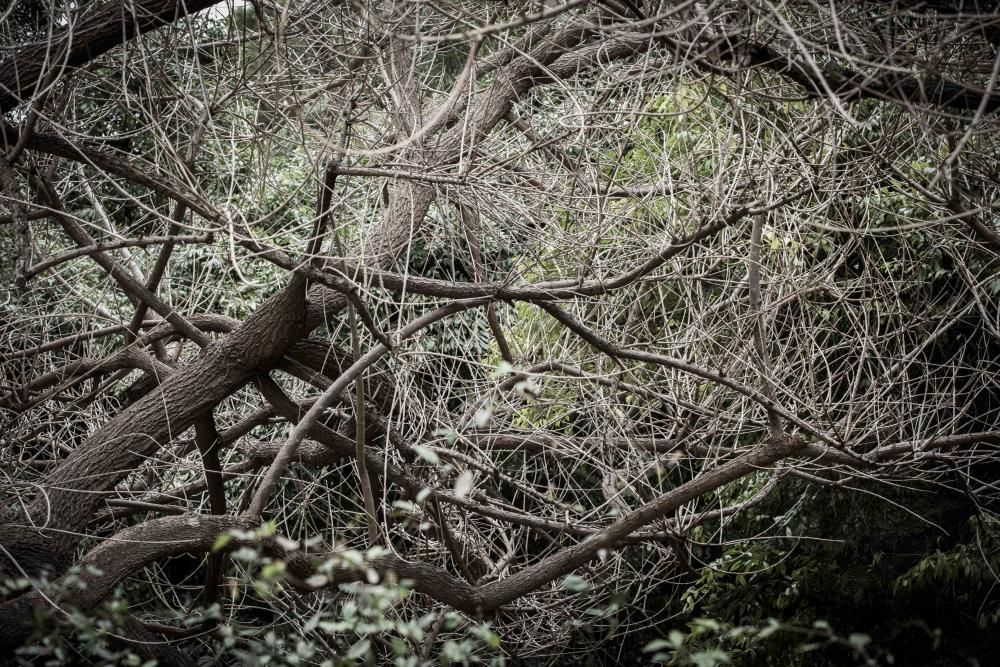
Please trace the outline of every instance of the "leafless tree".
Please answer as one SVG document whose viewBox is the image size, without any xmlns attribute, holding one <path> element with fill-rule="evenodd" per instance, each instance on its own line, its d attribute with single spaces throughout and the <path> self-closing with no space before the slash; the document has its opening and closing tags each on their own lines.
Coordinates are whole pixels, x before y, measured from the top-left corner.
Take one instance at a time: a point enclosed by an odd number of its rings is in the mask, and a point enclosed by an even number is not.
<svg viewBox="0 0 1000 667">
<path fill-rule="evenodd" d="M 275 520 L 282 535 L 310 548 L 272 538 L 268 548 L 287 563 L 289 587 L 274 604 L 317 606 L 325 588 L 365 577 L 366 568 L 342 568 L 316 580 L 313 558 L 339 546 L 387 548 L 366 566 L 414 581 L 415 604 L 494 620 L 507 649 L 525 655 L 572 645 L 572 618 L 584 604 L 558 585 L 574 571 L 594 582 L 625 581 L 635 590 L 691 576 L 690 541 L 696 525 L 715 543 L 729 539 L 726 519 L 759 503 L 790 477 L 840 487 L 862 480 L 959 484 L 985 505 L 997 492 L 977 471 L 996 456 L 998 391 L 997 132 L 1000 20 L 995 3 L 954 0 L 835 3 L 745 1 L 568 0 L 564 2 L 254 2 L 237 8 L 202 0 L 75 3 L 10 3 L 4 13 L 0 105 L 4 115 L 0 236 L 4 245 L 2 493 L 0 561 L 7 576 L 60 576 L 72 565 L 93 565 L 86 588 L 49 597 L 40 588 L 12 595 L 0 605 L 1 643 L 9 650 L 26 641 L 33 609 L 94 608 L 128 577 L 157 588 L 174 585 L 159 567 L 177 554 L 204 554 L 204 601 L 215 600 L 230 563 L 212 548 L 220 534 Z M 130 636 L 165 665 L 187 658 L 155 641 L 171 597 L 135 610 Z"/>
</svg>

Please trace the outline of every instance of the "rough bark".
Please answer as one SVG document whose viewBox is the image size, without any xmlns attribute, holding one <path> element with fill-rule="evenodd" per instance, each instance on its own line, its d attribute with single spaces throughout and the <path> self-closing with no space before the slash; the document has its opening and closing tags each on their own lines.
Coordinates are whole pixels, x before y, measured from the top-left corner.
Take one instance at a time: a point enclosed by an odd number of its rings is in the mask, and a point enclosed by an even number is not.
<svg viewBox="0 0 1000 667">
<path fill-rule="evenodd" d="M 346 302 L 343 295 L 318 285 L 309 289 L 307 311 L 294 289 L 276 294 L 225 340 L 209 347 L 200 361 L 180 371 L 93 434 L 86 443 L 45 478 L 42 493 L 28 505 L 26 516 L 12 516 L 0 528 L 0 541 L 9 544 L 10 556 L 26 570 L 35 572 L 47 568 L 58 571 L 64 567 L 80 538 L 69 531 L 88 522 L 100 505 L 102 493 L 110 489 L 174 436 L 193 424 L 196 418 L 259 372 L 277 362 L 292 343 L 336 314 Z M 569 52 L 592 34 L 590 28 L 575 25 L 553 38 L 535 53 L 513 61 L 470 113 L 470 125 L 479 136 L 489 132 L 508 112 L 512 103 L 533 85 L 559 71 L 568 76 L 581 68 L 636 52 L 647 40 L 616 38 L 611 46 L 600 45 L 583 49 L 578 58 Z M 364 241 L 362 249 L 376 267 L 386 268 L 408 245 L 424 219 L 434 195 L 429 187 L 402 180 L 393 194 L 383 223 Z M 468 129 L 458 125 L 444 132 L 433 151 L 436 162 L 456 161 L 463 147 L 468 145 Z M 81 63 L 112 48 L 105 35 L 92 50 L 82 50 Z M 166 16 L 166 3 L 150 3 L 146 12 L 155 17 Z M 116 32 L 118 43 L 138 33 L 120 30 Z M 83 27 L 98 36 L 96 17 Z M 163 17 L 141 24 L 150 29 L 163 23 Z M 117 26 L 115 17 L 104 16 L 104 21 Z M 67 148 L 64 157 L 74 157 Z M 197 202 L 187 201 L 192 210 Z"/>
<path fill-rule="evenodd" d="M 261 369 L 277 363 L 292 341 L 304 335 L 305 307 L 302 297 L 302 281 L 295 281 L 293 285 L 275 294 L 244 323 L 224 340 L 209 346 L 199 360 L 183 370 L 172 374 L 168 379 L 95 432 L 88 440 L 45 478 L 42 492 L 27 508 L 27 515 L 10 517 L 0 528 L 0 540 L 20 567 L 30 573 L 46 568 L 58 570 L 65 566 L 80 538 L 74 531 L 86 523 L 101 505 L 103 495 L 176 436 L 194 423 L 197 418 L 255 375 Z M 5 562 L 5 569 L 13 566 Z"/>
<path fill-rule="evenodd" d="M 217 0 L 140 0 L 130 3 L 111 2 L 97 8 L 73 25 L 58 32 L 49 40 L 28 45 L 0 63 L 0 113 L 7 113 L 38 92 L 53 70 L 63 71 L 83 65 L 138 35 L 172 23 L 185 16 L 216 4 Z"/>
<path fill-rule="evenodd" d="M 457 609 L 479 615 L 495 610 L 517 598 L 531 593 L 591 560 L 602 549 L 614 548 L 632 533 L 675 510 L 684 504 L 759 469 L 769 467 L 800 450 L 804 443 L 798 438 L 785 438 L 761 446 L 713 469 L 650 502 L 590 537 L 508 577 L 482 586 L 474 586 L 437 567 L 390 556 L 373 559 L 367 565 L 375 570 L 413 580 L 415 590 Z M 54 601 L 81 609 L 90 609 L 108 596 L 117 584 L 134 571 L 160 559 L 185 553 L 202 553 L 210 550 L 219 535 L 232 529 L 249 530 L 255 526 L 245 517 L 192 515 L 183 515 L 155 519 L 125 530 L 92 550 L 79 562 L 82 567 L 79 576 L 87 583 L 84 588 L 63 594 Z M 0 607 L 0 618 L 8 629 L 0 638 L 0 649 L 16 646 L 30 631 L 31 609 L 48 604 L 37 591 L 22 596 Z M 311 572 L 310 557 L 299 552 L 283 553 L 275 544 L 270 551 L 291 561 L 290 571 L 300 578 Z M 367 569 L 340 568 L 332 573 L 329 582 L 334 584 L 364 579 Z M 124 550 L 119 547 L 121 541 L 131 545 Z M 229 547 L 239 546 L 235 539 Z"/>
</svg>

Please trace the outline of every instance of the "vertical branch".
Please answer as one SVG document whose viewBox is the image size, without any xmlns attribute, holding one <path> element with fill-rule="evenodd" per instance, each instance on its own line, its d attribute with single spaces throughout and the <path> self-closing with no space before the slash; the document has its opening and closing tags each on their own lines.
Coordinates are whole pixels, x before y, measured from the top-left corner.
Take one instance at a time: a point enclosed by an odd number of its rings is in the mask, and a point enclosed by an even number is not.
<svg viewBox="0 0 1000 667">
<path fill-rule="evenodd" d="M 27 212 L 22 192 L 11 164 L 7 159 L 0 158 L 0 182 L 12 213 L 16 242 L 16 252 L 14 260 L 14 275 L 15 287 L 19 290 L 25 289 L 32 259 L 32 242 L 31 231 L 27 216 Z M 24 388 L 19 397 L 22 402 L 28 399 L 27 383 L 30 365 L 30 361 L 26 358 L 17 362 L 19 384 Z"/>
<path fill-rule="evenodd" d="M 311 263 L 315 264 L 321 250 L 323 236 L 327 230 L 332 228 L 330 217 L 332 210 L 332 200 L 339 168 L 344 156 L 349 137 L 351 122 L 356 101 L 353 97 L 348 99 L 348 104 L 341 113 L 342 129 L 334 155 L 326 167 L 323 180 L 319 187 L 317 206 L 317 214 L 313 231 L 308 243 L 306 253 L 306 259 Z"/>
<path fill-rule="evenodd" d="M 776 402 L 774 388 L 772 383 L 770 365 L 763 338 L 763 315 L 761 309 L 761 269 L 760 262 L 762 231 L 766 215 L 762 213 L 755 216 L 752 231 L 748 272 L 749 294 L 750 307 L 754 317 L 753 330 L 753 339 L 756 353 L 755 359 L 761 372 L 763 383 L 763 392 L 773 406 Z M 769 430 L 772 437 L 778 437 L 784 434 L 783 424 L 778 414 L 769 407 L 767 411 Z"/>
<path fill-rule="evenodd" d="M 479 227 L 479 214 L 471 208 L 460 203 L 456 202 L 463 225 L 463 229 L 472 259 L 474 277 L 477 282 L 485 282 L 487 277 L 485 264 L 482 254 L 478 235 Z M 513 365 L 514 361 L 512 351 L 501 326 L 495 311 L 495 304 L 491 302 L 486 309 L 487 322 L 496 341 L 502 359 L 506 362 Z"/>
<path fill-rule="evenodd" d="M 325 230 L 333 229 L 333 246 L 343 261 L 343 248 L 339 234 L 331 224 L 332 199 L 336 182 L 337 170 L 344 157 L 349 137 L 352 115 L 355 103 L 354 98 L 350 98 L 347 106 L 341 114 L 342 130 L 334 156 L 328 164 L 319 192 L 316 223 L 307 250 L 306 260 L 315 265 L 318 259 Z M 364 387 L 363 378 L 358 378 L 355 384 L 355 459 L 365 511 L 369 545 L 376 545 L 380 538 L 377 523 L 375 504 L 371 481 L 367 470 L 365 454 L 366 431 Z M 361 355 L 357 308 L 354 300 L 348 294 L 347 313 L 354 359 L 360 359 Z M 375 331 L 373 321 L 369 326 Z M 365 317 L 366 323 L 371 317 Z"/>
<path fill-rule="evenodd" d="M 382 58 L 384 74 L 395 108 L 394 119 L 397 126 L 397 139 L 402 140 L 411 135 L 422 125 L 422 111 L 414 76 L 414 55 L 412 46 L 398 36 L 402 34 L 414 32 L 416 16 L 419 6 L 408 3 L 395 3 L 391 15 L 380 21 L 389 36 Z"/>
<path fill-rule="evenodd" d="M 195 421 L 195 440 L 202 459 L 211 514 L 223 516 L 226 512 L 224 481 L 219 455 L 221 440 L 211 409 Z M 218 593 L 223 574 L 225 553 L 211 553 L 208 557 L 203 597 L 204 604 L 209 605 L 219 599 Z"/>
<path fill-rule="evenodd" d="M 362 496 L 365 509 L 368 534 L 369 546 L 377 544 L 380 538 L 377 521 L 375 504 L 371 481 L 367 468 L 365 453 L 366 431 L 364 388 L 364 377 L 359 377 L 355 382 L 355 458 Z M 362 355 L 360 343 L 358 323 L 354 307 L 348 303 L 348 315 L 353 359 L 360 359 Z"/>
<path fill-rule="evenodd" d="M 155 294 L 164 275 L 174 248 L 175 243 L 169 242 L 162 246 L 159 254 L 146 280 L 145 287 L 151 292 Z M 200 123 L 195 128 L 186 152 L 184 164 L 188 170 L 192 170 L 194 166 L 194 161 L 200 149 L 207 123 L 210 117 L 210 109 L 206 109 Z M 179 200 L 174 206 L 170 214 L 167 236 L 177 235 L 180 231 L 180 224 L 187 212 L 187 206 Z M 144 302 L 139 302 L 129 326 L 130 335 L 136 336 L 148 312 L 148 305 Z M 166 352 L 162 342 L 158 341 L 153 346 L 159 359 L 165 360 Z"/>
<path fill-rule="evenodd" d="M 31 250 L 32 242 L 30 226 L 28 221 L 25 200 L 10 162 L 6 159 L 0 158 L 0 182 L 2 186 L 12 213 L 16 239 L 16 255 L 14 259 L 14 266 L 15 284 L 18 289 L 23 289 L 27 283 L 27 276 L 31 263 Z"/>
</svg>

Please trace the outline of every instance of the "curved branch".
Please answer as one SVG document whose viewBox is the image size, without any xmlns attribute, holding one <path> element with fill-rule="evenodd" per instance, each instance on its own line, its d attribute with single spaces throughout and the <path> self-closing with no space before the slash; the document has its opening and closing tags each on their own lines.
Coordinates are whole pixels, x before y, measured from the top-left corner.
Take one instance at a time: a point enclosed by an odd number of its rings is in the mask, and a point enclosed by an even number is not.
<svg viewBox="0 0 1000 667">
<path fill-rule="evenodd" d="M 323 393 L 301 419 L 289 435 L 265 476 L 248 510 L 248 515 L 255 518 L 260 517 L 270 495 L 298 447 L 326 409 L 361 373 L 389 352 L 390 348 L 380 343 L 363 356 L 358 359 L 335 380 Z M 453 314 L 467 309 L 487 305 L 487 299 L 457 301 L 425 314 L 404 327 L 395 336 L 396 341 L 405 340 L 430 325 Z"/>
<path fill-rule="evenodd" d="M 83 18 L 44 41 L 32 44 L 16 52 L 0 64 L 0 114 L 5 114 L 40 92 L 37 88 L 49 74 L 47 68 L 52 66 L 53 53 L 59 61 L 58 67 L 63 70 L 82 66 L 136 36 L 172 23 L 178 19 L 216 4 L 218 0 L 137 0 L 129 3 L 109 3 L 99 7 Z M 12 145 L 17 142 L 8 137 L 7 141 Z"/>
<path fill-rule="evenodd" d="M 225 216 L 182 183 L 170 176 L 156 171 L 156 167 L 133 160 L 128 160 L 98 149 L 77 144 L 55 136 L 33 132 L 25 143 L 27 149 L 63 158 L 94 167 L 107 173 L 119 176 L 129 181 L 146 187 L 184 205 L 207 220 L 217 222 L 226 222 Z M 0 131 L 0 142 L 9 146 L 15 144 L 21 135 L 21 129 L 10 125 L 4 125 Z"/>
<path fill-rule="evenodd" d="M 79 257 L 104 252 L 121 248 L 136 247 L 141 247 L 158 244 L 204 244 L 213 242 L 213 233 L 207 233 L 199 235 L 147 236 L 111 241 L 98 241 L 92 245 L 67 251 L 51 257 L 36 264 L 27 269 L 24 273 L 25 280 L 29 280 L 35 276 L 55 266 Z"/>
</svg>

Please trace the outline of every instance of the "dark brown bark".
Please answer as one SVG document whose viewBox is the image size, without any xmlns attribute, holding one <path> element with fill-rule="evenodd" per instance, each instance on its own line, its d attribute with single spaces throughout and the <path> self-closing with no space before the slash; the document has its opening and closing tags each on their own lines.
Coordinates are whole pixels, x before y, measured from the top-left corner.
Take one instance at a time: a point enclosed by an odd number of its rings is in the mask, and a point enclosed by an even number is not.
<svg viewBox="0 0 1000 667">
<path fill-rule="evenodd" d="M 292 342 L 339 311 L 345 303 L 344 297 L 318 285 L 309 291 L 308 312 L 303 314 L 301 297 L 294 288 L 275 295 L 242 326 L 220 343 L 210 347 L 199 362 L 178 372 L 103 427 L 44 480 L 45 492 L 28 506 L 28 517 L 12 516 L 0 530 L 0 539 L 10 546 L 10 556 L 31 572 L 47 567 L 60 570 L 79 538 L 65 531 L 86 523 L 100 505 L 100 492 L 106 492 L 203 413 L 261 370 L 277 362 Z M 486 133 L 508 113 L 511 104 L 526 90 L 554 72 L 567 76 L 586 66 L 635 53 L 645 41 L 620 39 L 608 49 L 605 44 L 587 49 L 545 72 L 544 65 L 552 64 L 591 33 L 576 26 L 563 32 L 530 57 L 515 59 L 471 113 L 477 132 Z M 414 229 L 418 229 L 434 196 L 431 189 L 402 180 L 392 195 L 384 223 L 376 229 L 367 245 L 374 250 L 374 265 L 387 267 L 408 244 Z M 34 148 L 76 160 L 85 159 L 133 181 L 170 195 L 209 218 L 216 214 L 178 186 L 164 187 L 162 178 L 151 177 L 116 158 L 110 158 L 96 151 L 86 152 L 67 143 L 33 136 L 29 141 Z M 440 160 L 455 160 L 466 140 L 465 129 L 458 125 L 445 133 L 436 148 Z M 106 51 L 98 38 L 96 50 L 83 51 L 93 57 Z M 118 30 L 118 40 L 132 36 L 133 32 Z M 156 296 L 143 293 L 146 303 L 157 303 Z M 149 292 L 141 285 L 130 285 L 131 291 Z M 95 30 L 93 20 L 79 29 Z M 153 3 L 163 15 L 165 3 Z M 147 24 L 151 27 L 162 24 L 161 18 Z"/>
<path fill-rule="evenodd" d="M 316 285 L 305 294 L 305 278 L 299 275 L 288 288 L 276 294 L 222 341 L 208 345 L 198 360 L 176 372 L 98 430 L 43 480 L 43 490 L 28 506 L 26 515 L 9 515 L 0 527 L 0 538 L 13 562 L 2 563 L 10 572 L 64 569 L 80 539 L 75 533 L 99 510 L 103 495 L 184 430 L 197 423 L 213 512 L 224 511 L 224 498 L 219 499 L 223 474 L 211 456 L 218 434 L 204 420 L 214 406 L 257 375 L 281 363 L 283 357 L 309 356 L 314 371 L 335 380 L 351 362 L 327 364 L 328 346 L 318 350 L 297 342 L 313 328 L 335 316 L 347 301 L 344 294 Z M 477 589 L 444 571 L 428 565 L 387 559 L 376 566 L 416 580 L 418 590 L 471 613 L 484 613 L 532 591 L 593 558 L 599 549 L 612 547 L 629 538 L 632 533 L 704 493 L 791 454 L 798 443 L 778 442 L 740 457 L 684 485 L 580 543 L 509 578 Z M 553 36 L 528 57 L 511 58 L 478 104 L 467 112 L 468 123 L 443 128 L 432 150 L 415 147 L 410 157 L 417 163 L 450 164 L 469 146 L 481 140 L 532 86 L 641 51 L 650 42 L 646 37 L 626 34 L 587 45 L 593 29 L 577 25 Z M 82 562 L 101 566 L 106 575 L 89 581 L 87 589 L 66 602 L 88 609 L 109 593 L 117 582 L 145 564 L 179 553 L 207 550 L 220 532 L 232 527 L 248 527 L 243 518 L 215 517 L 168 517 L 127 529 L 120 537 L 130 540 L 128 550 L 109 540 L 89 553 Z M 178 181 L 104 151 L 77 146 L 53 137 L 34 135 L 25 140 L 26 148 L 89 164 L 167 196 L 210 220 L 219 220 L 219 212 Z M 436 192 L 426 185 L 403 179 L 395 187 L 383 222 L 365 243 L 375 269 L 389 269 L 422 224 Z M 110 5 L 87 18 L 77 29 L 68 63 L 77 67 L 134 35 L 170 21 L 179 11 L 177 2 L 141 2 L 142 18 L 121 23 L 118 5 Z M 169 310 L 149 287 L 132 280 L 104 256 L 102 265 L 127 291 L 172 320 L 171 329 L 199 340 L 196 318 L 184 319 Z M 626 285 L 698 242 L 722 230 L 745 213 L 742 209 L 734 219 L 726 219 L 668 246 L 648 263 L 620 278 Z M 22 63 L 17 82 L 0 101 L 0 109 L 10 108 L 45 75 L 40 64 L 33 77 L 25 59 L 33 53 L 31 47 L 0 66 L 0 84 L 9 79 L 11 63 Z M 385 461 L 359 443 L 357 451 L 374 472 L 383 470 L 413 496 L 424 487 L 419 480 Z M 0 607 L 0 618 L 15 628 L 30 610 L 45 605 L 39 597 L 30 593 Z M 484 514 L 549 529 L 548 522 L 476 505 L 473 501 L 437 493 L 432 498 L 479 510 Z M 309 433 L 330 449 L 347 456 L 355 455 L 355 443 L 316 423 Z M 294 423 L 302 418 L 299 407 L 264 382 L 264 392 L 278 412 Z M 66 229 L 82 246 L 94 244 L 65 220 Z M 562 284 L 564 298 L 584 295 L 580 288 Z M 596 294 L 608 290 L 607 284 L 585 286 Z M 17 130 L 9 131 L 7 143 L 17 142 Z M 186 11 L 210 5 L 189 2 Z M 3 642 L 18 642 L 16 629 Z M 359 575 L 345 571 L 344 580 Z"/>
<path fill-rule="evenodd" d="M 196 193 L 170 175 L 162 173 L 155 167 L 139 160 L 129 159 L 104 150 L 71 142 L 56 136 L 32 132 L 25 144 L 26 149 L 78 162 L 121 177 L 131 182 L 144 186 L 181 204 L 208 220 L 220 221 L 220 213 L 207 203 Z M 3 125 L 0 139 L 5 146 L 14 146 L 21 137 L 21 129 L 10 125 Z"/>
<path fill-rule="evenodd" d="M 217 429 L 211 409 L 194 422 L 196 444 L 202 459 L 206 484 L 208 492 L 210 512 L 214 515 L 226 515 L 226 503 L 224 483 L 219 455 L 219 451 L 222 446 L 222 439 Z M 203 601 L 206 607 L 218 599 L 218 590 L 222 580 L 225 559 L 223 553 L 215 553 L 208 556 L 203 597 Z"/>
<path fill-rule="evenodd" d="M 277 362 L 293 341 L 304 334 L 305 305 L 302 297 L 303 281 L 297 280 L 289 287 L 275 294 L 242 325 L 220 343 L 209 346 L 199 360 L 171 377 L 98 430 L 43 481 L 44 492 L 28 505 L 28 516 L 12 516 L 0 528 L 0 540 L 23 569 L 34 573 L 47 566 L 58 570 L 65 565 L 79 539 L 73 531 L 84 525 L 100 506 L 102 496 L 174 437 L 192 425 L 197 418 L 259 372 Z M 5 569 L 13 566 L 5 561 Z"/>
<path fill-rule="evenodd" d="M 749 44 L 743 49 L 735 49 L 734 56 L 746 58 L 749 65 L 768 69 L 800 85 L 812 96 L 825 97 L 831 92 L 845 103 L 867 98 L 881 99 L 910 106 L 926 106 L 966 113 L 981 109 L 986 113 L 993 113 L 1000 109 L 1000 92 L 984 90 L 971 85 L 945 78 L 939 75 L 927 74 L 921 77 L 883 72 L 872 74 L 856 71 L 831 63 L 818 68 L 783 54 L 768 46 L 760 44 Z"/>
<path fill-rule="evenodd" d="M 52 39 L 27 46 L 0 62 L 0 114 L 10 111 L 38 92 L 36 88 L 48 77 L 50 68 L 69 69 L 81 66 L 140 34 L 168 25 L 185 16 L 216 4 L 216 0 L 140 0 L 130 3 L 112 2 L 99 6 L 85 16 L 71 28 L 56 32 Z"/>
<path fill-rule="evenodd" d="M 476 587 L 437 567 L 422 563 L 409 562 L 393 556 L 374 559 L 367 564 L 382 573 L 394 572 L 398 577 L 414 580 L 414 589 L 459 610 L 478 615 L 495 610 L 517 598 L 531 593 L 595 558 L 600 550 L 614 548 L 632 533 L 675 510 L 682 505 L 759 469 L 768 467 L 798 452 L 803 444 L 798 438 L 786 438 L 759 447 L 715 468 L 648 503 L 623 518 L 575 545 L 561 549 L 551 556 L 505 579 Z M 233 529 L 249 530 L 255 527 L 245 518 L 225 516 L 183 515 L 156 519 L 128 529 L 89 552 L 80 562 L 84 567 L 79 575 L 87 584 L 82 590 L 75 589 L 55 600 L 82 609 L 90 609 L 108 596 L 122 579 L 143 566 L 169 556 L 210 551 L 219 535 Z M 0 649 L 17 645 L 30 630 L 30 609 L 48 604 L 39 594 L 32 592 L 0 606 L 0 616 L 8 630 L 0 639 Z M 301 580 L 311 572 L 309 558 L 298 552 L 280 554 L 281 549 L 274 544 L 270 549 L 291 561 L 290 571 Z M 367 568 L 357 569 L 334 570 L 329 583 L 363 580 Z M 119 548 L 118 541 L 127 541 L 131 546 L 126 551 Z M 232 540 L 230 547 L 238 546 L 238 540 Z"/>
</svg>

